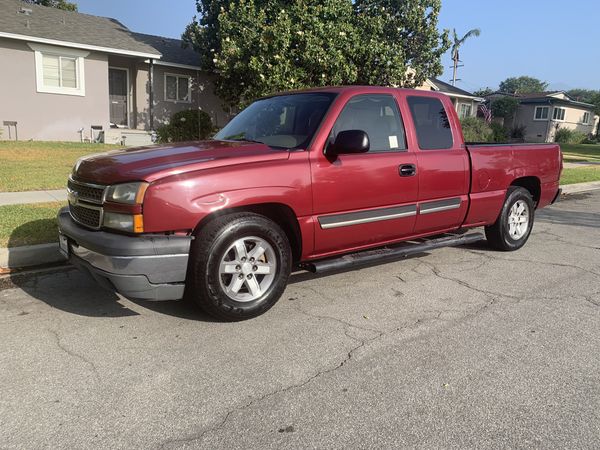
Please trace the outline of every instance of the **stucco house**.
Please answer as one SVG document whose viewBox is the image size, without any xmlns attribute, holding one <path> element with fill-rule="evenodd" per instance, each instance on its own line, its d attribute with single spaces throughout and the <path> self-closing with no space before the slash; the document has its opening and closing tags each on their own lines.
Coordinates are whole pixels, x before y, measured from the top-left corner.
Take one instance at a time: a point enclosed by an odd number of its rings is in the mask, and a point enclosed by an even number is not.
<svg viewBox="0 0 600 450">
<path fill-rule="evenodd" d="M 0 125 L 4 129 L 0 139 L 14 138 L 14 128 L 7 125 L 15 122 L 19 139 L 79 141 L 95 139 L 102 129 L 106 142 L 121 142 L 126 139 L 128 145 L 147 143 L 150 139 L 150 132 L 167 121 L 174 112 L 185 109 L 199 108 L 211 115 L 214 125 L 223 126 L 229 118 L 214 94 L 210 76 L 201 71 L 196 53 L 190 49 L 183 49 L 179 40 L 135 33 L 114 19 L 94 16 L 24 3 L 19 0 L 0 0 Z"/>
<path fill-rule="evenodd" d="M 431 78 L 426 80 L 424 84 L 417 89 L 428 90 L 444 93 L 450 97 L 458 114 L 461 119 L 468 117 L 475 117 L 477 114 L 478 106 L 486 100 L 467 91 L 435 78 Z"/>
<path fill-rule="evenodd" d="M 519 102 L 518 108 L 512 118 L 505 119 L 504 125 L 509 128 L 525 127 L 525 134 L 524 138 L 526 142 L 553 142 L 558 129 L 565 128 L 580 132 L 586 135 L 592 135 L 596 133 L 600 118 L 594 114 L 594 105 L 577 101 L 562 91 L 547 92 L 526 94 L 515 94 L 495 93 L 489 96 L 490 100 L 504 96 L 510 96 L 516 98 Z"/>
</svg>

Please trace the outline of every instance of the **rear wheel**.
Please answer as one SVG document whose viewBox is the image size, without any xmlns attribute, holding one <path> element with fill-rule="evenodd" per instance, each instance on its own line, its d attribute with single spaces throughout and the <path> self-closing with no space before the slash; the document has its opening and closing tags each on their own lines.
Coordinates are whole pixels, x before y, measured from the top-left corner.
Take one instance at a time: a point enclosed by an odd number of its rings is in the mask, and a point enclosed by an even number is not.
<svg viewBox="0 0 600 450">
<path fill-rule="evenodd" d="M 528 239 L 533 226 L 535 209 L 533 200 L 530 193 L 525 188 L 513 186 L 507 191 L 507 195 L 500 214 L 496 222 L 492 225 L 484 228 L 487 240 L 490 246 L 496 249 L 504 251 L 513 251 L 522 247 Z"/>
<path fill-rule="evenodd" d="M 275 223 L 266 217 L 251 213 L 234 213 L 214 220 L 201 229 L 193 243 L 186 290 L 186 296 L 194 301 L 207 313 L 222 320 L 235 321 L 255 317 L 265 312 L 275 304 L 285 289 L 291 269 L 292 258 L 289 242 L 283 230 Z"/>
</svg>

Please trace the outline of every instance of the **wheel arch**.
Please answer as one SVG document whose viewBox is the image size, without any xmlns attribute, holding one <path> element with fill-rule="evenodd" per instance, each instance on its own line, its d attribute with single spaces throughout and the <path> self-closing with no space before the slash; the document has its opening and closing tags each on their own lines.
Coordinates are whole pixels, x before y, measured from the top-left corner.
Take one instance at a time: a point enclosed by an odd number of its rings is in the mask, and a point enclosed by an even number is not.
<svg viewBox="0 0 600 450">
<path fill-rule="evenodd" d="M 302 235 L 299 223 L 296 214 L 292 208 L 286 204 L 274 202 L 251 204 L 222 209 L 213 212 L 203 217 L 193 230 L 194 235 L 200 232 L 202 228 L 216 218 L 229 214 L 243 212 L 250 212 L 261 215 L 268 218 L 279 225 L 285 233 L 289 241 L 292 251 L 293 262 L 296 263 L 300 261 L 302 253 Z"/>
<path fill-rule="evenodd" d="M 527 176 L 523 177 L 520 177 L 512 181 L 510 186 L 514 186 L 521 187 L 527 190 L 531 195 L 535 206 L 537 207 L 541 197 L 541 182 L 539 178 L 535 176 Z"/>
</svg>

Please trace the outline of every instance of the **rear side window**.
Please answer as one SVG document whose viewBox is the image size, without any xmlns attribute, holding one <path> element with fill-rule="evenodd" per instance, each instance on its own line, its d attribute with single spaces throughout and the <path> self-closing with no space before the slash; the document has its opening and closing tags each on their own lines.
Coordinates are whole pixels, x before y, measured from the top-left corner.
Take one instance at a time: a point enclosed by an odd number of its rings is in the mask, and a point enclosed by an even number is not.
<svg viewBox="0 0 600 450">
<path fill-rule="evenodd" d="M 438 98 L 409 96 L 407 99 L 416 130 L 419 147 L 423 150 L 448 149 L 452 148 L 453 142 L 452 134 L 449 120 L 442 102 Z"/>
<path fill-rule="evenodd" d="M 393 96 L 385 94 L 370 94 L 353 96 L 344 107 L 337 119 L 331 133 L 330 139 L 332 143 L 339 132 L 349 130 L 361 130 L 369 134 L 370 152 L 406 151 L 406 144 L 404 128 L 399 110 Z"/>
</svg>

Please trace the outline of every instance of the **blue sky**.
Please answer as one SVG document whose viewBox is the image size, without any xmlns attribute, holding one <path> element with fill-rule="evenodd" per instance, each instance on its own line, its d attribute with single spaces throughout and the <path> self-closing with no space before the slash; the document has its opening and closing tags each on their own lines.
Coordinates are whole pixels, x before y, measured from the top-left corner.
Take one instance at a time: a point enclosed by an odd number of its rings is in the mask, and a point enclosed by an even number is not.
<svg viewBox="0 0 600 450">
<path fill-rule="evenodd" d="M 462 47 L 461 58 L 466 66 L 459 70 L 460 86 L 471 91 L 484 86 L 497 87 L 498 83 L 509 76 L 528 75 L 548 81 L 552 89 L 566 89 L 578 87 L 600 89 L 600 55 L 597 37 L 594 32 L 600 12 L 600 1 L 593 0 L 457 0 L 442 0 L 442 11 L 440 17 L 440 28 L 456 28 L 460 35 L 477 26 L 482 32 L 480 37 L 472 38 Z M 78 3 L 80 12 L 116 18 L 135 31 L 178 38 L 196 12 L 195 0 L 74 0 Z M 447 71 L 440 78 L 446 82 L 451 78 L 450 55 L 446 54 L 442 60 Z"/>
</svg>

